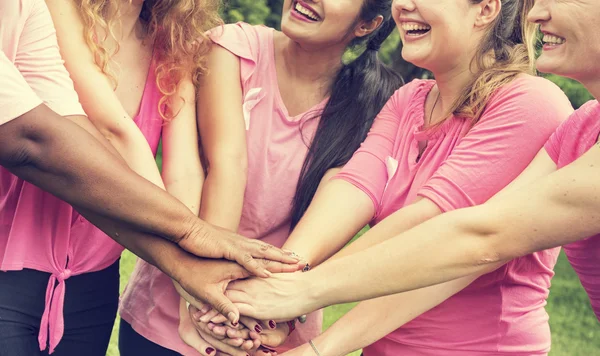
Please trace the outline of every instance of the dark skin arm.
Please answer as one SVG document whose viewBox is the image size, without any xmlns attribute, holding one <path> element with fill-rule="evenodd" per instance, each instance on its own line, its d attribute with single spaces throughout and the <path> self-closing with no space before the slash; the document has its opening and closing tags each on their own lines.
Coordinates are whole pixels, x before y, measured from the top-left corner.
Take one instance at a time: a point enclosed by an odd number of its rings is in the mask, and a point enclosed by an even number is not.
<svg viewBox="0 0 600 356">
<path fill-rule="evenodd" d="M 207 284 L 198 282 L 198 277 L 183 272 L 198 264 L 191 254 L 211 258 L 223 258 L 237 262 L 251 272 L 261 276 L 268 275 L 264 263 L 259 263 L 258 258 L 295 264 L 296 259 L 267 244 L 218 229 L 202 221 L 192 214 L 187 207 L 163 190 L 131 171 L 125 163 L 85 117 L 72 117 L 70 121 L 58 115 L 45 106 L 41 105 L 0 127 L 0 164 L 17 176 L 57 196 L 75 207 L 91 222 L 118 242 L 178 281 L 193 296 L 210 302 L 216 307 L 221 305 L 225 316 L 233 310 L 237 319 L 237 310 L 220 298 L 222 293 L 207 295 Z M 177 245 L 190 253 L 180 250 Z"/>
</svg>

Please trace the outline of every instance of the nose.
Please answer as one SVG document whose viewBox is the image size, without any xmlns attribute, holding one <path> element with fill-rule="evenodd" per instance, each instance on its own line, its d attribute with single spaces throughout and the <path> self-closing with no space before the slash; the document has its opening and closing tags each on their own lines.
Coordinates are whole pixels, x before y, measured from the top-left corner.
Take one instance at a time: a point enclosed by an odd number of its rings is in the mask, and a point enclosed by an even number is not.
<svg viewBox="0 0 600 356">
<path fill-rule="evenodd" d="M 414 1 L 412 0 L 394 0 L 392 4 L 392 9 L 397 15 L 398 16 L 403 11 L 410 12 L 414 11 L 416 7 Z"/>
<path fill-rule="evenodd" d="M 548 21 L 551 19 L 549 7 L 546 0 L 535 0 L 534 5 L 528 14 L 528 21 L 534 23 L 540 24 Z"/>
</svg>

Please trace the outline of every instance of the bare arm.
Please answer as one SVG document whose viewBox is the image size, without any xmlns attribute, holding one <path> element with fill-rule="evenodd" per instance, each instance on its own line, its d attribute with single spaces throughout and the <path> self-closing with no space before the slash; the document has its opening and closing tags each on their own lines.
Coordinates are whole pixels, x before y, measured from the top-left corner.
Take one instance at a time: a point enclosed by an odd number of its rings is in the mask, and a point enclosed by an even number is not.
<svg viewBox="0 0 600 356">
<path fill-rule="evenodd" d="M 81 103 L 90 120 L 126 161 L 130 168 L 158 186 L 164 188 L 154 157 L 147 142 L 142 133 L 124 109 L 116 95 L 109 79 L 95 63 L 94 55 L 88 46 L 84 38 L 84 25 L 73 0 L 46 0 L 47 4 L 55 24 L 61 54 L 65 61 L 65 65 L 72 78 Z"/>
<path fill-rule="evenodd" d="M 327 276 L 328 291 L 318 292 L 321 304 L 328 305 L 334 303 L 366 299 L 423 287 L 477 273 L 481 274 L 494 269 L 501 263 L 534 252 L 571 243 L 596 234 L 600 231 L 600 183 L 597 178 L 600 173 L 600 145 L 595 145 L 586 154 L 570 165 L 532 183 L 501 195 L 480 206 L 454 211 L 435 218 L 383 243 L 348 257 L 341 258 L 306 274 L 312 274 L 317 287 Z M 360 282 L 371 280 L 372 274 L 381 276 L 369 289 L 359 288 Z"/>
<path fill-rule="evenodd" d="M 198 92 L 197 108 L 198 112 L 198 125 L 204 154 L 206 158 L 208 167 L 208 174 L 202 194 L 203 198 L 200 213 L 201 218 L 232 231 L 237 231 L 241 216 L 247 177 L 247 156 L 246 133 L 242 109 L 242 89 L 240 79 L 240 60 L 232 53 L 217 45 L 213 45 L 208 61 L 209 73 L 202 77 Z"/>
</svg>

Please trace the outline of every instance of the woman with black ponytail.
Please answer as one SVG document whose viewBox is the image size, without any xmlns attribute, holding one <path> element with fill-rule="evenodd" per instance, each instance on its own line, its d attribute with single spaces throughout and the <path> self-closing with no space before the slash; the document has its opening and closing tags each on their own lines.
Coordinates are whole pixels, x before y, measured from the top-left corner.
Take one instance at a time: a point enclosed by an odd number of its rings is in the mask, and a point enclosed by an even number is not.
<svg viewBox="0 0 600 356">
<path fill-rule="evenodd" d="M 564 93 L 548 80 L 534 76 L 536 27 L 525 20 L 534 0 L 393 0 L 392 12 L 403 42 L 402 55 L 404 59 L 433 73 L 436 80 L 414 80 L 395 92 L 375 120 L 365 141 L 339 173 L 322 185 L 286 243 L 286 247 L 303 257 L 309 265 L 320 264 L 338 251 L 366 224 L 373 226 L 365 235 L 338 254 L 334 259 L 356 253 L 397 235 L 446 212 L 483 203 L 500 191 L 525 169 L 560 123 L 570 115 L 572 109 Z M 544 307 L 559 250 L 553 249 L 522 257 L 480 277 L 475 275 L 422 289 L 362 302 L 316 339 L 283 355 L 288 356 L 320 355 L 343 356 L 362 347 L 365 356 L 417 356 L 546 355 L 550 348 L 550 331 Z M 241 313 L 255 318 L 284 320 L 338 302 L 357 301 L 396 282 L 385 275 L 373 272 L 351 288 L 344 288 L 338 280 L 352 280 L 357 271 L 333 270 L 339 263 L 329 261 L 307 273 L 282 274 L 266 279 L 252 279 L 230 283 L 227 296 L 238 306 Z M 380 261 L 358 259 L 363 277 Z M 382 257 L 389 261 L 401 252 L 387 249 Z"/>
<path fill-rule="evenodd" d="M 264 26 L 252 26 L 245 23 L 231 24 L 214 29 L 211 35 L 213 44 L 207 65 L 208 71 L 200 80 L 197 102 L 198 124 L 207 171 L 203 189 L 200 216 L 210 223 L 254 239 L 260 239 L 281 247 L 289 237 L 292 227 L 302 215 L 327 171 L 344 165 L 365 138 L 375 117 L 390 97 L 402 84 L 402 79 L 377 58 L 377 50 L 395 27 L 391 15 L 391 0 L 285 0 L 280 33 Z M 187 354 L 215 355 L 219 351 L 235 356 L 251 353 L 259 355 L 269 354 L 271 348 L 284 351 L 306 342 L 321 332 L 322 314 L 318 312 L 308 315 L 308 320 L 292 332 L 293 325 L 269 320 L 261 322 L 242 317 L 240 321 L 241 329 L 232 338 L 223 340 L 221 319 L 210 313 L 194 324 L 168 277 L 161 275 L 136 288 L 136 298 L 151 306 L 146 316 L 140 313 L 132 328 L 140 334 L 128 333 L 128 340 L 138 339 L 140 354 L 162 355 Z M 351 62 L 344 64 L 342 58 L 348 49 L 364 52 Z"/>
</svg>

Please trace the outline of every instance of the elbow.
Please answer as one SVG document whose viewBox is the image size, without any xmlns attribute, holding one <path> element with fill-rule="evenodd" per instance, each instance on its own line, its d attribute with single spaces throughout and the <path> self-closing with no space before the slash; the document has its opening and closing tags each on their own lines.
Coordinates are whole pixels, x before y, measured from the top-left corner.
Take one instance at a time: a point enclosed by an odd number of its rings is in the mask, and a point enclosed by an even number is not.
<svg viewBox="0 0 600 356">
<path fill-rule="evenodd" d="M 472 212 L 468 217 L 462 218 L 458 221 L 459 230 L 457 234 L 462 237 L 460 242 L 463 246 L 462 250 L 467 252 L 467 268 L 473 269 L 482 274 L 491 272 L 509 259 L 502 250 L 502 236 L 499 222 L 489 215 L 479 213 L 480 207 L 471 208 Z"/>
</svg>

